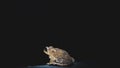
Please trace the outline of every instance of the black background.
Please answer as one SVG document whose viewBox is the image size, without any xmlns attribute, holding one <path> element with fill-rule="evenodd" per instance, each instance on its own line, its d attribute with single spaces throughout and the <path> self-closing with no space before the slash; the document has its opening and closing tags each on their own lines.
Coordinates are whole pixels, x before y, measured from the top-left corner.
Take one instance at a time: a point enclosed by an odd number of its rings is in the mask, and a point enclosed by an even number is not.
<svg viewBox="0 0 120 68">
<path fill-rule="evenodd" d="M 50 17 L 55 15 L 56 17 L 56 14 L 59 18 L 60 16 L 58 15 L 66 16 L 74 16 L 74 14 L 76 18 L 76 16 L 83 17 L 92 17 L 94 13 L 96 15 L 98 14 L 96 14 L 97 12 L 99 7 L 96 7 L 96 4 L 98 3 L 94 3 L 94 5 L 92 1 L 78 1 L 80 2 L 74 1 L 58 1 L 54 0 L 56 1 L 42 0 L 16 0 L 16 15 L 19 16 L 50 16 Z"/>
<path fill-rule="evenodd" d="M 16 0 L 16 15 L 19 16 L 47 16 L 48 14 L 48 0 Z"/>
<path fill-rule="evenodd" d="M 69 52 L 71 56 L 75 58 L 76 62 L 90 60 L 96 60 L 96 46 L 100 45 L 99 44 L 97 39 L 98 37 L 96 31 L 93 31 L 92 29 L 84 27 L 84 28 L 82 27 L 78 29 L 73 28 L 69 28 L 66 26 L 67 27 L 57 28 L 53 28 L 53 29 L 50 27 L 44 28 L 46 27 L 38 28 L 27 28 L 29 27 L 22 29 L 24 28 L 18 28 L 13 30 L 13 32 L 10 32 L 11 36 L 10 34 L 11 38 L 9 40 L 10 43 L 8 44 L 11 45 L 7 48 L 9 49 L 11 53 L 8 53 L 11 55 L 9 55 L 11 61 L 9 61 L 10 62 L 12 61 L 14 63 L 13 65 L 18 67 L 23 66 L 41 65 L 46 64 L 49 60 L 48 56 L 47 55 L 43 53 L 43 49 L 47 46 L 51 45 L 55 47 L 61 48 Z"/>
<path fill-rule="evenodd" d="M 46 18 L 45 19 L 44 21 L 49 21 L 49 24 L 45 24 L 45 26 L 38 25 L 38 27 L 27 24 L 28 25 L 23 24 L 21 25 L 25 25 L 23 29 L 23 26 L 14 28 L 8 33 L 10 37 L 9 39 L 10 43 L 7 44 L 11 45 L 8 47 L 7 46 L 8 50 L 10 46 L 10 62 L 14 62 L 13 65 L 18 67 L 21 66 L 37 65 L 41 65 L 46 63 L 50 60 L 49 59 L 47 55 L 43 53 L 43 50 L 46 46 L 51 45 L 55 47 L 61 48 L 69 52 L 71 56 L 75 58 L 75 60 L 79 62 L 79 61 L 96 60 L 96 52 L 98 45 L 100 45 L 99 41 L 100 34 L 96 33 L 99 31 L 96 28 L 91 26 L 92 25 L 91 22 L 93 22 L 97 23 L 94 18 L 92 18 L 94 12 L 96 12 L 96 9 L 95 11 L 93 10 L 92 9 L 91 3 L 87 1 L 83 2 L 65 2 L 61 1 L 63 2 L 56 2 L 55 4 L 51 3 L 49 4 L 51 10 L 48 12 L 52 12 L 50 17 L 49 18 L 51 18 L 51 16 L 56 15 L 59 17 L 59 15 L 74 17 L 77 17 L 78 21 L 76 20 L 71 21 L 71 19 L 66 20 L 67 17 L 63 18 L 67 21 L 61 21 L 62 19 L 56 21 L 53 20 L 56 20 L 54 17 L 52 21 L 51 21 Z M 16 9 L 17 15 L 29 16 L 30 15 L 36 16 L 37 15 L 47 15 L 48 7 L 48 0 L 33 0 L 35 1 L 29 0 L 17 0 L 16 3 Z M 20 23 L 23 22 L 31 23 L 29 22 L 36 23 L 41 23 L 41 18 L 36 18 L 38 19 L 36 22 L 36 19 L 32 21 L 31 22 L 31 18 L 25 17 L 26 18 L 22 17 L 26 20 L 21 21 L 22 16 L 18 21 L 17 19 L 17 24 L 20 20 Z M 74 23 L 76 22 L 81 23 L 85 23 L 85 25 L 84 26 L 80 24 L 79 26 L 78 24 L 76 25 L 70 24 L 70 22 Z M 60 23 L 58 24 L 59 21 L 69 24 L 62 24 Z M 57 24 L 51 24 L 50 21 L 51 22 L 53 22 L 54 21 Z M 78 17 L 76 16 L 71 16 L 74 15 L 78 15 Z M 25 19 L 28 18 L 27 20 Z M 94 7 L 93 9 L 95 9 Z M 93 25 L 95 25 L 94 23 Z M 82 18 L 79 18 L 80 17 Z M 90 24 L 87 24 L 88 23 Z"/>
</svg>

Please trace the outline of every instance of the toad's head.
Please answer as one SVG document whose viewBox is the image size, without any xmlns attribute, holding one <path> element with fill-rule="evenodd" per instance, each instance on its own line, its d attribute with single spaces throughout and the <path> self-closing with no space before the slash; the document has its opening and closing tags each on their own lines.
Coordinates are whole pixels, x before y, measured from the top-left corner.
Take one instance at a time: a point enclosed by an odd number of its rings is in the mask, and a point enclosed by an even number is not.
<svg viewBox="0 0 120 68">
<path fill-rule="evenodd" d="M 45 50 L 44 48 L 44 53 L 48 55 L 54 55 L 52 54 L 56 53 L 56 48 L 55 48 L 52 46 L 46 46 Z"/>
</svg>

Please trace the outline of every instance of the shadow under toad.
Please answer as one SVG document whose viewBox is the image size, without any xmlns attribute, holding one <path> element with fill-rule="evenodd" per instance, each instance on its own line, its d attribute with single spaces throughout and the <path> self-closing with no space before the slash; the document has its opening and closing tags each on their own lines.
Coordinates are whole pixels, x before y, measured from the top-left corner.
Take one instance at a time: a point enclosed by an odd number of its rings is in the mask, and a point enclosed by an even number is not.
<svg viewBox="0 0 120 68">
<path fill-rule="evenodd" d="M 31 66 L 26 67 L 28 68 L 78 68 L 82 67 L 80 68 L 87 66 L 85 64 L 78 62 L 79 63 L 75 63 L 69 66 L 64 66 L 64 67 L 53 65 L 41 65 Z"/>
</svg>

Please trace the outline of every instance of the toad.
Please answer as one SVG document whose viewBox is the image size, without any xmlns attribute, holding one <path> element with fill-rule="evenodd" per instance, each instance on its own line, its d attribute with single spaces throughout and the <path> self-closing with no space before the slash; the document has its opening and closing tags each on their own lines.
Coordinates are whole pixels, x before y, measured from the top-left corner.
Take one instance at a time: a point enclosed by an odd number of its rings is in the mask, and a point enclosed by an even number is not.
<svg viewBox="0 0 120 68">
<path fill-rule="evenodd" d="M 44 53 L 48 55 L 50 60 L 47 64 L 50 65 L 55 65 L 62 66 L 66 66 L 70 65 L 75 62 L 75 59 L 74 58 L 70 56 L 68 52 L 62 49 L 53 47 L 54 46 L 47 46 L 46 49 L 42 50 L 44 51 Z"/>
</svg>

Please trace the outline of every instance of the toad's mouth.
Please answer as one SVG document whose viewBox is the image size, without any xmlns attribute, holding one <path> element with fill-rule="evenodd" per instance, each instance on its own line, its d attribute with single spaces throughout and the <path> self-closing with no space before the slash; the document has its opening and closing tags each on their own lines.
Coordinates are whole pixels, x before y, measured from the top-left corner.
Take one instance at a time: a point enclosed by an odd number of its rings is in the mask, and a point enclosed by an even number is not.
<svg viewBox="0 0 120 68">
<path fill-rule="evenodd" d="M 47 52 L 47 50 L 50 48 L 48 47 L 47 47 L 43 50 Z"/>
</svg>

